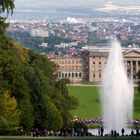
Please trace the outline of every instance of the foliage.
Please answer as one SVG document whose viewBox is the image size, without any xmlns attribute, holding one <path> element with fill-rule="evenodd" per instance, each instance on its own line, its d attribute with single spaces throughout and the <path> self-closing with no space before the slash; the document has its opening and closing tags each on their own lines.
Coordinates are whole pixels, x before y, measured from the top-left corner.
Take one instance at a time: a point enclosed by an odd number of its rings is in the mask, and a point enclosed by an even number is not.
<svg viewBox="0 0 140 140">
<path fill-rule="evenodd" d="M 56 107 L 53 103 L 54 102 L 50 102 L 52 101 L 47 97 L 45 98 L 46 100 L 44 101 L 46 101 L 44 106 L 45 108 L 46 106 L 46 110 L 44 107 L 44 111 L 43 113 L 47 113 L 45 114 L 46 118 L 44 118 L 44 124 L 43 122 L 44 128 L 48 128 L 48 130 L 53 130 L 57 131 L 61 129 L 62 127 L 63 121 L 62 117 L 60 113 Z"/>
<path fill-rule="evenodd" d="M 20 111 L 20 125 L 23 126 L 26 131 L 30 131 L 31 127 L 36 127 L 40 129 L 47 129 L 60 130 L 64 126 L 68 126 L 70 122 L 71 118 L 70 110 L 78 105 L 78 101 L 72 96 L 68 94 L 67 84 L 70 81 L 66 79 L 62 80 L 56 82 L 56 74 L 55 76 L 56 66 L 51 62 L 50 62 L 46 56 L 43 56 L 26 49 L 17 44 L 14 44 L 11 39 L 1 35 L 0 48 L 0 90 L 2 91 L 6 90 L 10 90 L 12 96 L 14 96 L 17 102 L 17 105 Z"/>
<path fill-rule="evenodd" d="M 11 131 L 15 131 L 19 126 L 23 126 L 26 132 L 29 132 L 32 127 L 36 127 L 40 129 L 57 130 L 57 131 L 70 122 L 70 109 L 77 107 L 77 100 L 73 97 L 69 95 L 67 89 L 66 82 L 60 80 L 56 85 L 56 68 L 57 68 L 55 64 L 49 61 L 47 57 L 33 52 L 28 49 L 23 48 L 18 44 L 16 43 L 10 38 L 5 35 L 5 30 L 8 25 L 5 21 L 7 19 L 0 17 L 0 110 L 1 108 L 0 117 L 0 131 L 7 131 L 11 135 Z M 6 11 L 8 15 L 10 11 L 13 12 L 14 5 L 13 0 L 2 0 L 0 3 L 1 9 L 1 13 Z M 36 38 L 36 44 L 42 42 L 42 38 Z M 31 37 L 26 36 L 26 42 L 30 41 Z M 62 86 L 56 86 L 57 84 Z"/>
<path fill-rule="evenodd" d="M 57 80 L 56 87 L 59 92 L 58 95 L 59 93 L 59 99 L 61 96 L 61 102 L 62 100 L 61 104 L 57 104 L 56 102 L 57 107 L 62 110 L 61 113 L 63 120 L 63 125 L 64 123 L 63 127 L 65 128 L 69 127 L 72 119 L 72 116 L 69 111 L 74 108 L 78 107 L 79 103 L 77 99 L 76 97 L 75 99 L 75 97 L 71 95 L 71 97 L 68 93 L 67 83 L 68 84 L 71 82 L 67 79 L 62 79 L 58 81 Z"/>
<path fill-rule="evenodd" d="M 10 12 L 12 14 L 13 13 L 13 9 L 15 8 L 14 4 L 14 0 L 0 0 L 0 14 L 6 12 L 7 12 L 7 17 Z M 8 27 L 8 25 L 10 24 L 6 23 L 6 18 L 2 16 L 0 16 L 0 33 L 1 35 L 5 33 L 3 32 L 5 32 L 7 27 Z"/>
<path fill-rule="evenodd" d="M 91 33 L 88 35 L 88 40 L 87 44 L 90 46 L 97 44 L 96 43 L 97 38 L 95 34 Z"/>
<path fill-rule="evenodd" d="M 14 4 L 14 0 L 1 0 L 0 3 L 1 9 L 0 7 L 1 12 L 5 12 L 6 11 L 8 15 L 11 11 L 11 15 L 13 12 L 14 7 L 15 8 Z"/>
<path fill-rule="evenodd" d="M 20 122 L 19 115 L 20 117 L 20 112 L 18 108 L 17 107 L 17 102 L 15 98 L 13 97 L 11 97 L 11 95 L 9 91 L 3 91 L 5 92 L 1 93 L 0 98 L 0 111 L 1 109 L 0 114 L 0 132 L 3 131 L 8 131 L 6 132 L 15 131 L 18 127 Z"/>
</svg>

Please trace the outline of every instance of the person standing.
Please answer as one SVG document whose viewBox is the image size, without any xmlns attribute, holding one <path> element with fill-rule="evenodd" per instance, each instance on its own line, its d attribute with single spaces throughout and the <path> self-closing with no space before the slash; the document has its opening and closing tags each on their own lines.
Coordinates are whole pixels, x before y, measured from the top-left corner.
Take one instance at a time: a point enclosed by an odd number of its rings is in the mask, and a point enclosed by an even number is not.
<svg viewBox="0 0 140 140">
<path fill-rule="evenodd" d="M 122 136 L 124 136 L 125 131 L 123 127 L 121 130 Z"/>
<path fill-rule="evenodd" d="M 22 126 L 19 128 L 20 137 L 21 136 L 23 136 L 24 132 L 24 130 Z"/>
<path fill-rule="evenodd" d="M 101 136 L 103 136 L 104 130 L 103 125 L 101 128 Z"/>
</svg>

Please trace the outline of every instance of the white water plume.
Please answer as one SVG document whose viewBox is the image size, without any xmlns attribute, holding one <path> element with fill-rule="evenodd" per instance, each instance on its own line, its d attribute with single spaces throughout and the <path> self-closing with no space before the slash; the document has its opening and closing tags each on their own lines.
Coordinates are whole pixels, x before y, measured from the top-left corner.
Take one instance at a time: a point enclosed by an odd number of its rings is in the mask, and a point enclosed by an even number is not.
<svg viewBox="0 0 140 140">
<path fill-rule="evenodd" d="M 127 122 L 132 120 L 133 108 L 133 82 L 127 78 L 127 74 L 124 66 L 123 57 L 120 43 L 116 40 L 114 40 L 112 44 L 106 66 L 104 70 L 102 81 L 101 97 L 103 114 L 104 124 L 105 129 L 106 129 L 110 130 L 108 131 L 115 130 L 119 133 L 122 128 L 127 128 Z"/>
</svg>

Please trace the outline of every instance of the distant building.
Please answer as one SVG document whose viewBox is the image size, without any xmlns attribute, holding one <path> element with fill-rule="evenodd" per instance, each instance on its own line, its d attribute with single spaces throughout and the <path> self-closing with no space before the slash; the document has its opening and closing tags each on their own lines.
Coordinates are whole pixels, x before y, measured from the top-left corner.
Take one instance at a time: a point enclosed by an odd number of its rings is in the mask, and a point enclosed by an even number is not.
<svg viewBox="0 0 140 140">
<path fill-rule="evenodd" d="M 59 66 L 58 73 L 58 77 L 59 79 L 64 78 L 68 78 L 73 82 L 75 83 L 83 81 L 84 82 L 91 82 L 96 84 L 100 84 L 105 66 L 107 62 L 107 60 L 109 53 L 109 48 L 102 48 L 92 47 L 89 49 L 90 47 L 84 47 L 87 49 L 83 49 L 81 52 L 81 58 L 73 57 L 51 57 L 50 60 L 54 62 Z M 140 78 L 139 76 L 138 78 L 138 73 L 140 70 L 140 48 L 123 48 L 122 51 L 123 51 L 124 63 L 125 69 L 129 78 L 134 79 L 134 82 L 138 82 L 138 81 Z"/>
<path fill-rule="evenodd" d="M 102 82 L 101 81 L 101 80 L 105 66 L 107 62 L 108 55 L 109 49 L 107 48 L 95 48 L 97 49 L 89 50 L 89 57 L 88 55 L 89 61 L 89 82 L 98 83 Z M 133 81 L 136 82 L 140 79 L 140 77 L 138 77 L 138 72 L 140 69 L 140 49 L 136 48 L 124 48 L 123 51 L 124 64 L 127 74 L 128 77 L 135 80 Z"/>
<path fill-rule="evenodd" d="M 50 61 L 51 61 L 57 64 L 58 66 L 58 79 L 66 78 L 71 79 L 69 80 L 73 83 L 78 83 L 82 81 L 83 72 L 82 71 L 82 60 L 81 58 L 73 57 L 62 57 L 58 56 L 56 57 L 49 57 Z"/>
<path fill-rule="evenodd" d="M 43 42 L 43 43 L 38 46 L 46 48 L 48 47 L 48 43 Z"/>
<path fill-rule="evenodd" d="M 45 30 L 41 29 L 32 29 L 31 32 L 31 36 L 36 37 L 34 36 L 47 37 L 49 36 L 49 32 Z"/>
</svg>

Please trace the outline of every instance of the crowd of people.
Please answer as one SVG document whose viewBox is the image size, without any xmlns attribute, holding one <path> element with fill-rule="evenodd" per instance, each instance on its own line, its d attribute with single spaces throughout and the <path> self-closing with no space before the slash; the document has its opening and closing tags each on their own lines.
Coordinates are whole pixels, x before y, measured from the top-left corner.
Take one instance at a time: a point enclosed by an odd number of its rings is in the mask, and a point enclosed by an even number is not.
<svg viewBox="0 0 140 140">
<path fill-rule="evenodd" d="M 96 125 L 94 126 L 99 125 L 103 125 L 103 119 L 99 118 L 95 118 L 91 119 L 78 119 L 79 122 L 83 123 L 88 126 L 89 125 Z"/>
<path fill-rule="evenodd" d="M 69 128 L 68 130 L 62 129 L 58 132 L 54 131 L 50 130 L 52 131 L 45 130 L 41 131 L 37 128 L 32 128 L 31 131 L 31 136 L 35 137 L 46 136 L 65 136 L 63 137 L 68 136 L 93 136 L 91 135 L 93 134 L 89 133 L 82 128 L 76 129 L 76 130 L 73 128 Z M 24 131 L 23 128 L 20 128 L 19 131 L 21 132 L 19 132 L 22 137 L 24 135 Z"/>
<path fill-rule="evenodd" d="M 102 126 L 103 124 L 103 119 L 101 118 L 95 118 L 91 119 L 78 119 L 78 121 L 83 123 L 88 126 L 91 125 L 98 126 L 96 125 Z M 140 126 L 140 120 L 136 119 L 131 122 L 128 122 L 128 126 L 130 124 L 133 124 L 136 128 L 136 126 Z"/>
<path fill-rule="evenodd" d="M 123 127 L 121 130 L 121 134 L 120 134 L 115 130 L 110 130 L 112 131 L 108 134 L 104 134 L 104 128 L 102 127 L 100 128 L 99 128 L 98 132 L 98 136 L 109 136 L 113 137 L 124 136 L 128 136 L 135 137 L 133 136 L 139 137 L 140 135 L 139 128 L 137 127 L 136 129 L 132 129 L 130 134 L 125 134 L 125 130 Z"/>
<path fill-rule="evenodd" d="M 94 136 L 93 134 L 86 131 L 81 127 L 77 129 L 73 128 L 69 128 L 68 130 L 62 129 L 58 132 L 45 130 L 41 131 L 37 128 L 32 128 L 31 131 L 31 136 L 35 137 L 44 136 Z M 98 135 L 95 136 L 106 136 L 108 135 L 112 137 L 116 137 L 122 135 L 122 136 L 126 135 L 125 129 L 123 128 L 122 127 L 121 134 L 120 134 L 115 130 L 110 130 L 112 131 L 108 134 L 105 134 L 104 129 L 102 126 L 103 126 L 103 119 L 99 118 L 96 118 L 92 119 L 78 119 L 75 121 L 85 125 L 86 126 L 91 126 L 89 125 L 97 126 L 99 127 L 98 131 Z M 134 128 L 132 131 L 131 129 L 131 133 L 128 135 L 135 136 L 140 136 L 139 130 L 138 126 L 140 126 L 140 120 L 135 120 L 131 122 L 128 122 L 128 124 L 132 124 L 133 122 L 135 130 Z M 26 133 L 24 133 L 24 128 L 22 127 L 20 127 L 19 130 L 20 135 L 22 136 Z"/>
<path fill-rule="evenodd" d="M 80 128 L 76 130 L 73 128 L 69 128 L 68 130 L 62 129 L 58 132 L 45 130 L 41 131 L 37 128 L 32 128 L 31 131 L 31 136 L 34 137 L 38 137 L 45 136 L 43 137 L 52 136 L 59 136 L 68 137 L 87 136 L 101 136 L 99 137 L 105 136 L 116 137 L 120 136 L 124 136 L 139 137 L 140 135 L 139 128 L 137 127 L 136 129 L 132 129 L 130 134 L 128 134 L 126 133 L 124 128 L 121 129 L 121 133 L 120 134 L 115 130 L 111 130 L 109 134 L 107 134 L 104 132 L 104 128 L 101 126 L 98 130 L 98 135 L 93 135 L 93 134 L 86 131 L 82 128 Z M 24 130 L 25 129 L 21 128 L 18 130 L 20 131 L 20 135 L 23 136 L 24 134 Z"/>
</svg>

